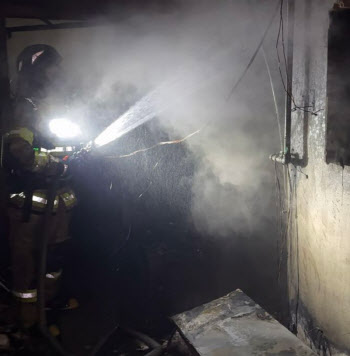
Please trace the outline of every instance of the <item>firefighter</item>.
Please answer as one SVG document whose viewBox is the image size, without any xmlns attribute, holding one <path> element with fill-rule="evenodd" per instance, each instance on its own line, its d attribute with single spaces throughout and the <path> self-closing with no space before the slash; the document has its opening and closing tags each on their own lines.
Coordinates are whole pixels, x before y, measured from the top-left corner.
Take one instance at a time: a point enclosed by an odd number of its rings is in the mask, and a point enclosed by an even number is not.
<svg viewBox="0 0 350 356">
<path fill-rule="evenodd" d="M 67 183 L 68 166 L 61 160 L 48 153 L 52 146 L 49 141 L 48 123 L 42 109 L 49 93 L 54 94 L 60 83 L 61 72 L 60 67 L 61 57 L 52 46 L 38 44 L 27 47 L 19 55 L 17 61 L 17 68 L 18 78 L 14 106 L 14 120 L 5 138 L 4 159 L 4 165 L 8 172 L 7 184 L 9 193 L 8 215 L 9 219 L 9 240 L 11 252 L 12 292 L 16 307 L 18 323 L 23 327 L 28 328 L 34 326 L 37 320 L 36 302 L 37 298 L 37 282 L 38 254 L 40 238 L 42 232 L 49 184 L 54 179 L 61 179 L 56 193 L 50 224 L 47 271 L 45 284 L 46 296 L 47 301 L 53 303 L 62 277 L 65 247 L 70 238 L 69 231 L 69 225 L 72 209 L 76 204 L 76 198 L 74 192 Z M 66 308 L 72 308 L 76 306 L 76 301 L 72 298 Z"/>
</svg>

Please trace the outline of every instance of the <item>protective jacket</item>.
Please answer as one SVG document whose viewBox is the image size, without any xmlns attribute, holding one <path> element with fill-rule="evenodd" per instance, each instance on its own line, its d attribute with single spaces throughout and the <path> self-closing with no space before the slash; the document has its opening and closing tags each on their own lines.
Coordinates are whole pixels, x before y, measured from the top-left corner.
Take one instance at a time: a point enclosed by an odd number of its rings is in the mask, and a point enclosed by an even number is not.
<svg viewBox="0 0 350 356">
<path fill-rule="evenodd" d="M 44 212 L 47 205 L 47 196 L 50 179 L 54 177 L 62 177 L 54 202 L 53 213 L 50 224 L 48 260 L 45 286 L 47 294 L 47 300 L 54 297 L 57 291 L 62 268 L 62 258 L 55 251 L 62 250 L 61 246 L 69 239 L 69 231 L 70 211 L 77 201 L 74 192 L 63 178 L 65 173 L 66 167 L 61 160 L 51 155 L 49 151 L 52 147 L 36 128 L 39 118 L 36 107 L 32 100 L 20 97 L 15 104 L 15 123 L 5 136 L 3 164 L 8 173 L 7 182 L 7 187 L 9 195 L 8 214 L 10 225 L 9 238 L 11 249 L 13 284 L 12 293 L 21 306 L 19 310 L 19 320 L 23 326 L 32 326 L 36 321 L 36 311 L 37 285 L 36 276 L 38 247 L 45 217 Z"/>
<path fill-rule="evenodd" d="M 47 196 L 48 180 L 54 176 L 64 175 L 66 167 L 61 160 L 50 154 L 49 148 L 53 148 L 53 145 L 34 128 L 32 122 L 34 121 L 27 118 L 36 114 L 36 108 L 33 102 L 29 99 L 21 99 L 21 102 L 17 104 L 17 112 L 20 111 L 24 118 L 19 118 L 15 126 L 10 129 L 5 138 L 5 153 L 4 164 L 9 173 L 9 201 L 12 206 L 22 209 L 26 209 L 28 215 L 32 211 L 40 213 L 44 211 L 47 203 Z M 61 197 L 67 210 L 71 209 L 76 203 L 76 198 L 74 192 L 69 187 L 65 181 L 62 181 L 55 199 L 53 212 L 57 211 L 59 201 Z"/>
</svg>

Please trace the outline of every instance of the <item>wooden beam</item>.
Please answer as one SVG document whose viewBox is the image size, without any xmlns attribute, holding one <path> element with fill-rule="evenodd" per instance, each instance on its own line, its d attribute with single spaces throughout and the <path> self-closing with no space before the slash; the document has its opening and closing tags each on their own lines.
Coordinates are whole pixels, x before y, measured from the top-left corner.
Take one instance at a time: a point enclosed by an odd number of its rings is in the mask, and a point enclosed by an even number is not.
<svg viewBox="0 0 350 356">
<path fill-rule="evenodd" d="M 40 19 L 63 20 L 85 20 L 93 18 L 97 16 L 102 16 L 117 20 L 126 16 L 131 12 L 136 11 L 166 12 L 180 6 L 180 0 L 87 0 L 83 1 L 61 0 L 40 1 L 26 0 L 22 0 L 22 4 L 14 4 L 7 0 L 0 0 L 0 15 L 6 18 L 31 18 Z"/>
<path fill-rule="evenodd" d="M 50 23 L 51 24 L 29 25 L 25 26 L 7 27 L 6 29 L 9 35 L 14 32 L 18 32 L 39 31 L 47 30 L 68 29 L 84 28 L 91 27 L 104 26 L 109 25 L 106 23 L 98 22 L 87 22 L 84 21 L 80 22 L 73 22 L 56 24 Z"/>
<path fill-rule="evenodd" d="M 76 11 L 66 6 L 59 7 L 47 5 L 43 6 L 33 5 L 17 5 L 9 3 L 5 1 L 6 2 L 1 1 L 0 6 L 0 13 L 3 17 L 8 18 L 32 18 L 43 19 L 41 18 L 56 20 L 74 20 L 85 19 L 81 12 Z"/>
</svg>

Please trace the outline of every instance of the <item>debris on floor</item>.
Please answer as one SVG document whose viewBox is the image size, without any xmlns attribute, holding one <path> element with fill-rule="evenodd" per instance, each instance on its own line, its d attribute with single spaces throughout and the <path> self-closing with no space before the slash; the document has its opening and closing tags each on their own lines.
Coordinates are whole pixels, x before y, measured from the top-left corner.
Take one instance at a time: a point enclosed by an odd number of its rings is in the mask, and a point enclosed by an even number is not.
<svg viewBox="0 0 350 356">
<path fill-rule="evenodd" d="M 237 290 L 225 296 L 186 312 L 177 315 L 172 318 L 190 349 L 195 350 L 197 354 L 204 356 L 232 355 L 233 354 L 242 356 L 259 355 L 284 355 L 307 356 L 315 355 L 315 353 L 304 344 L 293 334 L 278 322 L 257 304 L 240 290 Z"/>
</svg>

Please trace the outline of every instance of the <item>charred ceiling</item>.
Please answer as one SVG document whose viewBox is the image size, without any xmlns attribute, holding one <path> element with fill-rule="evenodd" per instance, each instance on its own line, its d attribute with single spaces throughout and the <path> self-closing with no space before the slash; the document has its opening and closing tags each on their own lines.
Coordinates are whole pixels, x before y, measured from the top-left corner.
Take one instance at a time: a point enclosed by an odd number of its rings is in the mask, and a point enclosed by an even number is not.
<svg viewBox="0 0 350 356">
<path fill-rule="evenodd" d="M 50 2 L 43 0 L 6 0 L 1 2 L 0 7 L 0 13 L 5 17 L 30 18 L 61 19 L 88 19 L 97 16 L 107 16 L 116 19 L 123 17 L 132 11 L 136 10 L 149 11 L 169 11 L 178 5 L 178 0 L 169 0 L 165 1 L 157 0 L 87 0 L 83 1 L 79 0 L 74 1 L 64 0 L 51 0 Z"/>
</svg>

